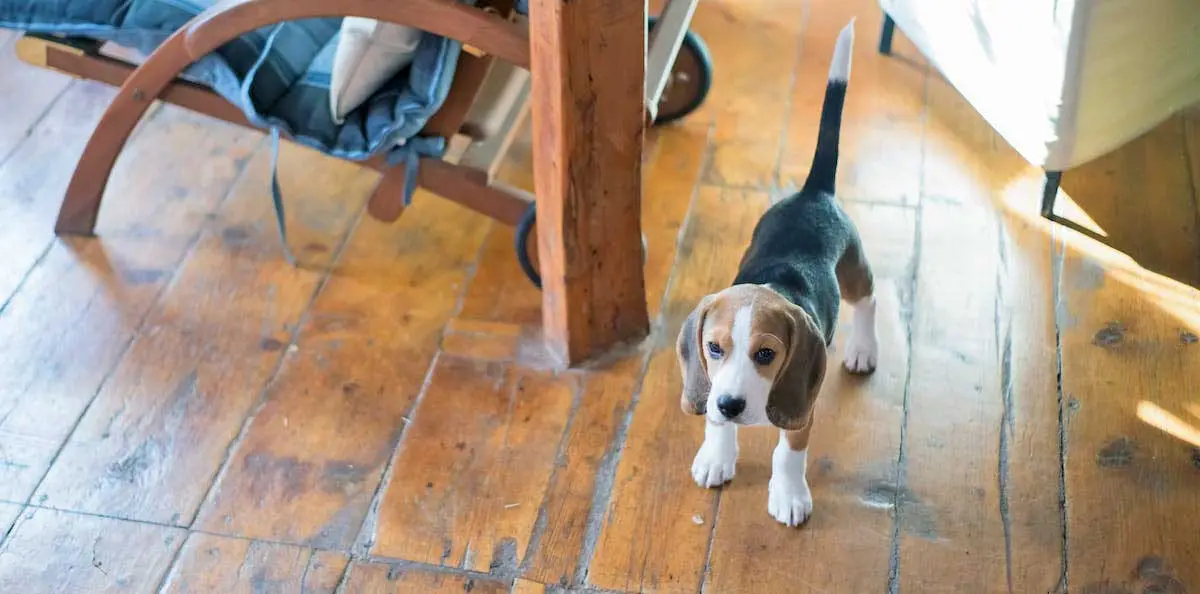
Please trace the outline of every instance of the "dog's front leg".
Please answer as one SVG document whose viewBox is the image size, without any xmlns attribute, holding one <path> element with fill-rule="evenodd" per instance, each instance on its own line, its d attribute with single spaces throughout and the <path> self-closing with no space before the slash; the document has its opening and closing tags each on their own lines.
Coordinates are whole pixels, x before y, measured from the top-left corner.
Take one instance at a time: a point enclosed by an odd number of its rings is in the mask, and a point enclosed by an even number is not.
<svg viewBox="0 0 1200 594">
<path fill-rule="evenodd" d="M 700 487 L 717 487 L 729 481 L 734 477 L 738 454 L 737 433 L 737 426 L 730 422 L 715 424 L 706 418 L 705 439 L 694 459 L 692 467 L 692 476 Z"/>
<path fill-rule="evenodd" d="M 812 513 L 813 501 L 806 474 L 809 427 L 798 431 L 780 430 L 780 439 L 772 457 L 772 474 L 769 483 L 768 511 L 776 520 L 790 527 L 798 526 L 804 523 Z"/>
</svg>

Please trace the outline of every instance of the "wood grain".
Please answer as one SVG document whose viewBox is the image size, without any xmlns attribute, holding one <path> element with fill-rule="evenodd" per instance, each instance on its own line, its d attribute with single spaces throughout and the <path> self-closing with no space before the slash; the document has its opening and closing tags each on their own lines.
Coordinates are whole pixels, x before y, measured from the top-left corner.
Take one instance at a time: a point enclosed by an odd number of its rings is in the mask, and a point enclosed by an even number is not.
<svg viewBox="0 0 1200 594">
<path fill-rule="evenodd" d="M 1195 209 L 1200 218 L 1200 193 L 1195 190 L 1200 187 L 1200 107 L 1195 106 L 1183 112 L 1186 154 L 1188 155 L 1189 171 L 1193 190 L 1192 195 Z M 1197 266 L 1200 266 L 1200 252 L 1197 252 Z"/>
<path fill-rule="evenodd" d="M 520 268 L 515 255 L 515 233 L 513 228 L 503 225 L 494 225 L 490 230 L 481 253 L 476 273 L 467 290 L 458 319 L 492 323 L 515 324 L 532 328 L 540 335 L 542 321 L 541 306 L 542 295 L 529 281 Z M 525 126 L 511 146 L 499 168 L 496 180 L 528 192 L 534 189 L 532 149 L 528 126 Z"/>
<path fill-rule="evenodd" d="M 1062 187 L 1076 205 L 1104 231 L 1104 243 L 1129 256 L 1146 269 L 1194 287 L 1200 286 L 1200 218 L 1192 174 L 1184 117 L 1176 116 L 1118 149 L 1078 168 L 1064 173 Z"/>
<path fill-rule="evenodd" d="M 40 509 L 30 511 L 22 516 L 0 550 L 0 591 L 36 594 L 66 592 L 154 593 L 186 534 L 180 529 Z"/>
<path fill-rule="evenodd" d="M 708 128 L 689 125 L 672 127 L 656 131 L 651 142 L 653 153 L 647 161 L 642 210 L 642 226 L 647 246 L 645 270 L 647 301 L 651 317 L 658 318 L 666 289 L 677 261 L 680 233 L 690 213 L 698 190 L 700 178 L 711 148 Z"/>
<path fill-rule="evenodd" d="M 1069 564 L 1071 592 L 1193 591 L 1200 587 L 1200 567 L 1193 561 L 1200 553 L 1200 542 L 1193 537 L 1200 528 L 1200 519 L 1193 512 L 1200 503 L 1200 473 L 1196 469 L 1197 449 L 1139 415 L 1139 407 L 1156 406 L 1181 419 L 1185 426 L 1196 427 L 1200 422 L 1194 414 L 1200 389 L 1200 351 L 1194 337 L 1200 332 L 1200 291 L 1143 268 L 1129 258 L 1074 234 L 1068 236 L 1062 267 L 1060 322 L 1062 346 L 1062 388 L 1064 401 Z M 1140 177 L 1147 196 L 1162 195 L 1170 179 L 1154 178 L 1143 170 L 1126 170 L 1120 174 Z M 1174 230 L 1169 227 L 1145 241 L 1165 245 Z M 1144 208 L 1168 210 L 1176 206 L 1165 200 L 1144 203 Z"/>
<path fill-rule="evenodd" d="M 110 44 L 103 45 L 98 56 L 80 53 L 68 43 L 60 43 L 42 39 L 24 38 L 18 43 L 39 48 L 35 51 L 45 52 L 46 67 L 79 78 L 105 83 L 118 89 L 145 59 L 137 50 Z M 259 130 L 250 123 L 240 109 L 207 87 L 190 81 L 176 79 L 163 90 L 158 99 L 187 109 L 248 128 Z"/>
<path fill-rule="evenodd" d="M 1007 455 L 999 460 L 1001 493 L 1005 496 L 1000 512 L 1007 522 L 1009 583 L 1012 591 L 1053 591 L 1065 584 L 1067 568 L 1062 553 L 1064 526 L 1061 485 L 1063 475 L 1059 417 L 1057 329 L 1055 319 L 1055 230 L 1046 220 L 1030 216 L 1038 206 L 1030 200 L 1026 216 L 1007 216 L 1000 218 L 1001 247 L 998 296 L 1001 390 L 1006 406 L 1005 423 L 999 427 L 1001 434 L 1000 451 Z"/>
<path fill-rule="evenodd" d="M 864 201 L 916 205 L 921 187 L 922 129 L 924 125 L 926 66 L 920 54 L 903 35 L 895 36 L 892 56 L 879 55 L 875 42 L 884 17 L 877 1 L 852 0 L 843 2 L 824 2 L 809 8 L 787 123 L 788 131 L 780 165 L 780 185 L 799 188 L 807 177 L 813 156 L 828 73 L 837 34 L 852 18 L 856 21 L 851 74 L 843 114 L 837 184 L 839 198 L 844 201 Z"/>
<path fill-rule="evenodd" d="M 573 376 L 556 377 L 496 363 L 480 363 L 446 357 L 440 358 L 422 404 L 415 413 L 380 509 L 374 554 L 477 571 L 513 572 L 524 557 L 550 476 L 555 466 L 560 441 L 578 386 Z"/>
<path fill-rule="evenodd" d="M 443 327 L 455 309 L 490 221 L 454 204 L 423 193 L 401 222 L 394 226 L 366 219 L 342 254 L 341 265 L 313 304 L 296 346 L 270 389 L 266 405 L 257 413 L 200 518 L 200 525 L 211 531 L 344 550 L 354 542 L 386 465 L 406 424 L 405 418 L 421 391 Z"/>
<path fill-rule="evenodd" d="M 10 529 L 14 524 L 20 514 L 23 510 L 23 506 L 18 504 L 10 503 L 0 503 L 0 545 L 2 545 Z"/>
<path fill-rule="evenodd" d="M 455 318 L 447 324 L 442 340 L 442 351 L 452 356 L 490 361 L 511 361 L 516 357 L 522 345 L 524 328 L 517 324 L 509 324 L 497 322 L 483 322 Z"/>
<path fill-rule="evenodd" d="M 1197 358 L 1193 346 L 1200 324 L 1197 304 L 1197 250 L 1196 137 L 1193 112 L 1172 119 L 1121 148 L 1066 174 L 1063 186 L 1075 204 L 1105 232 L 1104 245 L 1068 232 L 1060 266 L 1062 270 L 1059 321 L 1062 344 L 1062 396 L 1064 403 L 1069 566 L 1072 592 L 1190 591 L 1200 583 L 1195 563 L 1182 560 L 1197 556 L 1195 515 L 1183 511 L 1196 507 L 1196 449 L 1139 415 L 1139 407 L 1154 406 L 1182 420 L 1183 427 L 1196 427 L 1196 382 Z"/>
<path fill-rule="evenodd" d="M 475 594 L 506 594 L 509 590 L 509 582 L 460 574 L 454 574 L 401 564 L 393 565 L 378 563 L 355 563 L 352 567 L 344 594 L 458 594 L 464 592 Z"/>
<path fill-rule="evenodd" d="M 523 579 L 517 579 L 514 583 L 510 594 L 545 594 L 548 590 L 546 585 L 536 582 Z"/>
<path fill-rule="evenodd" d="M 341 553 L 273 543 L 267 543 L 200 533 L 191 533 L 179 554 L 179 558 L 162 590 L 169 594 L 217 593 L 230 594 L 259 594 L 265 592 L 302 592 L 306 594 L 334 594 L 349 559 Z"/>
<path fill-rule="evenodd" d="M 770 477 L 772 451 L 778 441 L 778 432 L 767 428 L 740 431 L 741 453 L 737 477 L 722 492 L 706 587 L 712 592 L 877 592 L 886 590 L 893 529 L 890 495 L 898 482 L 895 461 L 899 452 L 908 364 L 907 322 L 915 241 L 915 212 L 903 207 L 853 204 L 847 211 L 858 227 L 876 278 L 880 362 L 877 371 L 865 380 L 842 371 L 841 356 L 830 356 L 829 369 L 817 405 L 810 447 L 809 480 L 814 496 L 814 514 L 799 531 L 779 525 L 767 512 L 767 483 Z M 852 311 L 843 305 L 834 353 L 843 353 Z M 794 564 L 780 564 L 779 559 L 804 560 Z"/>
<path fill-rule="evenodd" d="M 5 97 L 5 115 L 0 120 L 0 163 L 7 159 L 32 131 L 46 113 L 71 82 L 71 78 L 23 63 L 13 50 L 13 45 L 22 33 L 12 30 L 0 30 L 0 72 L 5 73 L 0 79 L 0 97 Z"/>
<path fill-rule="evenodd" d="M 55 227 L 55 232 L 87 236 L 93 234 L 105 189 L 117 160 L 129 140 L 159 96 L 184 69 L 194 61 L 184 50 L 183 43 L 186 32 L 181 30 L 173 33 L 157 47 L 151 56 L 125 80 L 94 129 L 76 165 L 62 201 Z"/>
<path fill-rule="evenodd" d="M 260 153 L 226 205 L 216 216 L 145 323 L 143 330 L 107 381 L 39 489 L 36 499 L 52 507 L 175 524 L 189 524 L 249 411 L 262 394 L 282 355 L 280 345 L 286 345 L 318 285 L 320 272 L 290 266 L 281 257 L 268 199 L 267 154 Z M 374 174 L 287 144 L 281 159 L 281 178 L 290 179 L 308 170 L 305 185 L 284 184 L 292 214 L 291 238 L 297 246 L 321 246 L 321 250 L 301 250 L 308 261 L 327 257 L 341 239 L 373 183 Z"/>
<path fill-rule="evenodd" d="M 27 138 L 23 136 L 18 149 L 0 165 L 0 187 L 5 188 L 4 199 L 0 204 L 0 252 L 6 255 L 0 263 L 0 306 L 9 299 L 27 273 L 44 252 L 52 237 L 53 219 L 77 157 L 87 139 L 85 131 L 94 126 L 112 96 L 112 92 L 97 85 L 75 84 L 42 119 Z"/>
<path fill-rule="evenodd" d="M 546 520 L 538 548 L 531 552 L 525 576 L 544 583 L 565 584 L 578 582 L 581 557 L 591 552 L 585 550 L 589 526 L 595 521 L 594 512 L 598 489 L 604 496 L 608 480 L 600 475 L 619 452 L 620 444 L 614 441 L 628 413 L 639 386 L 645 363 L 642 356 L 631 356 L 606 369 L 590 373 L 584 386 L 579 406 L 566 437 L 563 460 L 557 467 L 543 503 Z"/>
<path fill-rule="evenodd" d="M 635 376 L 642 370 L 640 361 L 628 360 L 614 367 L 590 374 L 576 419 L 566 439 L 565 455 L 544 502 L 547 523 L 536 551 L 531 551 L 528 573 L 550 583 L 571 579 L 577 567 L 592 503 L 597 469 L 606 456 L 613 437 L 635 388 Z M 643 219 L 649 249 L 646 268 L 648 301 L 655 312 L 674 257 L 675 240 L 688 206 L 704 155 L 703 135 L 688 127 L 663 130 L 649 144 L 653 147 L 671 146 L 671 150 L 649 150 Z M 497 226 L 491 231 L 477 274 L 468 293 L 461 317 L 489 320 L 520 320 L 529 326 L 540 327 L 539 296 L 517 268 L 512 253 L 512 230 Z M 528 139 L 521 137 L 514 144 L 500 172 L 501 178 L 518 187 L 531 187 L 532 181 Z M 512 346 L 511 328 L 498 329 L 496 323 L 469 321 L 469 327 L 479 326 L 486 338 L 473 333 L 470 353 L 486 347 L 478 341 Z M 444 342 L 444 349 L 458 348 Z"/>
<path fill-rule="evenodd" d="M 651 359 L 613 482 L 611 497 L 587 576 L 589 584 L 605 589 L 641 591 L 694 592 L 699 585 L 705 561 L 717 492 L 696 487 L 688 470 L 703 433 L 703 423 L 679 411 L 680 377 L 672 341 L 684 319 L 701 297 L 730 283 L 742 251 L 728 247 L 745 245 L 759 216 L 767 209 L 768 198 L 760 193 L 702 187 L 696 199 L 691 220 L 678 249 L 681 256 L 666 300 L 664 343 Z M 704 525 L 693 524 L 694 514 L 704 518 Z"/>
<path fill-rule="evenodd" d="M 710 166 L 705 176 L 705 183 L 729 186 L 767 188 L 775 186 L 781 144 L 786 136 L 800 41 L 804 34 L 805 3 L 764 0 L 717 0 L 701 3 L 693 17 L 691 28 L 708 46 L 714 72 L 713 85 L 704 105 L 684 120 L 685 125 L 701 126 L 712 122 L 715 141 Z"/>
<path fill-rule="evenodd" d="M 641 340 L 649 331 L 641 246 L 642 163 L 644 111 L 645 3 L 631 2 L 606 5 L 604 11 L 562 0 L 534 0 L 529 6 L 532 77 L 531 99 L 538 227 L 538 250 L 543 288 L 543 329 L 549 352 L 563 365 L 576 365 L 608 351 L 620 342 Z"/>
<path fill-rule="evenodd" d="M 542 325 L 541 312 L 541 294 L 522 272 L 516 259 L 514 246 L 515 236 L 514 228 L 495 224 L 490 230 L 480 254 L 479 266 L 465 297 L 462 310 L 458 315 L 458 319 L 492 323 L 509 323 L 540 330 Z"/>
<path fill-rule="evenodd" d="M 259 139 L 238 130 L 174 110 L 164 110 L 133 143 L 111 186 L 117 196 L 104 216 L 105 239 L 98 241 L 73 240 L 53 243 L 0 317 L 0 395 L 0 450 L 5 461 L 0 464 L 0 498 L 24 501 L 40 481 L 74 425 L 132 339 L 146 315 L 203 226 L 206 214 L 221 202 Z M 53 111 L 42 124 L 50 128 L 33 136 L 43 148 L 19 153 L 9 165 L 29 164 L 13 178 L 0 173 L 0 188 L 57 188 L 69 173 L 69 163 L 50 157 L 54 142 L 74 144 L 85 130 L 73 128 L 78 114 L 68 115 L 70 104 L 63 103 L 63 112 Z M 25 222 L 29 227 L 14 230 L 7 238 L 25 240 L 24 249 L 49 244 L 56 194 L 44 194 L 38 189 L 29 206 L 41 211 L 27 218 L 19 214 L 5 222 Z M 94 87 L 75 87 L 62 98 L 86 112 Z M 197 151 L 209 156 L 203 166 L 182 169 L 172 166 L 193 157 Z M 134 174 L 131 167 L 156 161 L 160 164 Z M 186 146 L 170 139 L 188 137 Z M 47 159 L 35 165 L 25 157 Z M 25 205 L 17 201 L 14 211 Z"/>
<path fill-rule="evenodd" d="M 290 591 L 401 592 L 879 592 L 1030 592 L 1127 594 L 1198 590 L 1195 449 L 1137 416 L 1150 402 L 1197 430 L 1200 239 L 1196 232 L 1200 145 L 1194 109 L 1096 162 L 1067 173 L 1060 203 L 1099 221 L 1114 251 L 1037 219 L 1040 173 L 1021 161 L 898 35 L 895 58 L 874 56 L 879 10 L 868 0 L 798 4 L 705 0 L 693 26 L 712 49 L 718 73 L 709 102 L 684 122 L 646 132 L 641 226 L 649 248 L 643 273 L 649 310 L 663 315 L 643 352 L 558 376 L 543 370 L 541 294 L 521 275 L 512 253 L 512 230 L 422 190 L 396 226 L 362 219 L 331 276 L 320 276 L 377 175 L 285 145 L 282 178 L 295 249 L 310 269 L 289 272 L 278 255 L 261 151 L 228 202 L 221 205 L 262 136 L 167 106 L 145 121 L 117 166 L 96 240 L 52 240 L 51 222 L 77 153 L 112 92 L 90 83 L 72 83 L 54 103 L 31 89 L 11 88 L 11 114 L 45 114 L 22 141 L 20 117 L 0 123 L 0 149 L 15 140 L 0 171 L 0 472 L 0 510 L 0 592 L 227 592 Z M 856 14 L 858 39 L 843 138 L 840 197 L 860 227 L 879 280 L 884 364 L 871 378 L 853 379 L 831 369 L 809 460 L 816 514 L 800 531 L 779 528 L 764 510 L 774 431 L 744 431 L 738 477 L 718 494 L 695 486 L 687 472 L 703 425 L 677 411 L 678 369 L 666 345 L 699 296 L 728 282 L 765 195 L 711 186 L 693 197 L 698 178 L 725 184 L 794 184 L 807 173 L 832 38 Z M 532 190 L 532 150 L 518 138 L 499 177 L 510 185 Z M 203 500 L 196 528 L 180 551 L 181 529 L 45 509 L 56 506 L 186 525 Z M 172 391 L 194 368 L 202 396 L 173 407 Z M 31 494 L 71 432 L 71 441 L 40 493 Z M 901 374 L 909 358 L 915 366 L 904 411 Z M 901 418 L 906 415 L 904 470 L 896 466 Z M 1056 321 L 1062 334 L 1062 390 L 1058 389 Z M 301 286 L 311 295 L 323 277 L 329 279 L 306 311 Z M 342 585 L 346 550 L 361 555 Z M 423 400 L 417 400 L 433 360 L 440 361 Z M 1061 476 L 1060 403 L 1067 474 Z M 913 354 L 903 334 L 915 322 Z M 137 452 L 159 455 L 144 467 Z M 78 431 L 73 426 L 99 392 Z"/>
<path fill-rule="evenodd" d="M 1005 518 L 1003 514 L 997 467 L 1006 456 L 1001 450 L 1000 434 L 1006 422 L 1001 353 L 994 324 L 997 320 L 998 239 L 995 219 L 984 205 L 975 202 L 954 204 L 927 198 L 922 205 L 921 252 L 915 301 L 908 410 L 940 413 L 913 415 L 908 421 L 901 469 L 906 482 L 890 494 L 897 503 L 900 530 L 900 584 L 924 592 L 998 592 L 1006 589 Z"/>
<path fill-rule="evenodd" d="M 939 79 L 929 81 L 920 245 L 912 340 L 912 369 L 907 406 L 909 415 L 901 464 L 903 481 L 893 497 L 898 504 L 899 585 L 929 592 L 1058 591 L 1065 571 L 1062 556 L 1063 529 L 1055 483 L 1060 475 L 1054 334 L 1049 226 L 1033 216 L 1037 184 L 1028 185 L 1032 171 L 951 88 Z M 1011 188 L 1023 188 L 1024 201 L 1012 202 Z"/>
<path fill-rule="evenodd" d="M 565 442 L 565 460 L 556 472 L 544 504 L 547 520 L 539 548 L 533 552 L 526 575 L 545 583 L 570 583 L 576 579 L 594 499 L 593 491 L 604 486 L 598 483 L 597 475 L 603 463 L 611 458 L 619 445 L 612 443 L 637 391 L 645 368 L 645 356 L 635 355 L 623 359 L 614 365 L 591 371 L 585 385 L 581 403 Z M 679 126 L 661 130 L 652 142 L 653 152 L 648 161 L 642 217 L 648 247 L 646 268 L 647 296 L 651 314 L 657 316 L 676 258 L 677 241 L 692 202 L 707 146 L 707 133 L 692 127 Z"/>
</svg>

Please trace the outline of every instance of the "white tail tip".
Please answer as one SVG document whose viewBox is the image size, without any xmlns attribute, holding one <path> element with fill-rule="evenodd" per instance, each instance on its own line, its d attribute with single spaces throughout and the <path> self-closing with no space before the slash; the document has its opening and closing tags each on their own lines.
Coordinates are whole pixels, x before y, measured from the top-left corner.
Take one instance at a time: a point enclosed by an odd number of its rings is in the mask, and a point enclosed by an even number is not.
<svg viewBox="0 0 1200 594">
<path fill-rule="evenodd" d="M 829 77 L 830 81 L 848 82 L 850 76 L 854 35 L 854 27 L 855 21 L 853 17 L 848 24 L 842 29 L 836 41 L 830 68 Z"/>
</svg>

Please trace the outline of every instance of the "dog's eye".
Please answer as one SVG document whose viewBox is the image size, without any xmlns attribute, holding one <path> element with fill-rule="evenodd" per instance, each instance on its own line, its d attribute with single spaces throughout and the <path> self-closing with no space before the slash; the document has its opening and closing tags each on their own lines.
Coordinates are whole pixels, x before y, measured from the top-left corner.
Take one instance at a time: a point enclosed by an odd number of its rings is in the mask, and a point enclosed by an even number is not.
<svg viewBox="0 0 1200 594">
<path fill-rule="evenodd" d="M 711 357 L 715 359 L 719 359 L 723 354 L 723 350 L 717 343 L 713 342 L 707 342 L 707 348 L 709 353 Z"/>
<path fill-rule="evenodd" d="M 773 360 L 775 356 L 775 352 L 773 350 L 766 348 L 761 348 L 754 355 L 755 362 L 761 365 L 769 365 Z"/>
</svg>

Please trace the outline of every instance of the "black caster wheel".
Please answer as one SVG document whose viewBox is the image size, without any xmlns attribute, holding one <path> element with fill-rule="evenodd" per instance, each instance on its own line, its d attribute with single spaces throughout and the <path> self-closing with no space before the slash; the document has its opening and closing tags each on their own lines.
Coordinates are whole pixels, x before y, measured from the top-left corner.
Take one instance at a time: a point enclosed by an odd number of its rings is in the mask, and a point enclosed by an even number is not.
<svg viewBox="0 0 1200 594">
<path fill-rule="evenodd" d="M 706 46 L 699 36 L 688 30 L 685 35 L 672 68 L 670 76 L 659 101 L 657 115 L 652 125 L 659 126 L 670 123 L 685 117 L 701 106 L 710 90 L 713 76 L 711 60 Z M 658 18 L 650 17 L 647 21 L 647 30 L 650 31 L 656 24 Z"/>
<path fill-rule="evenodd" d="M 537 246 L 530 246 L 530 240 L 536 219 L 536 204 L 531 202 L 517 224 L 515 231 L 515 249 L 517 258 L 522 270 L 534 286 L 540 290 L 542 287 L 540 274 L 537 266 L 532 262 L 531 249 Z"/>
<path fill-rule="evenodd" d="M 533 236 L 533 229 L 536 222 L 536 204 L 531 202 L 515 228 L 515 249 L 518 262 L 523 272 L 534 286 L 540 290 L 542 289 L 542 282 L 539 270 L 533 260 L 534 251 L 536 244 L 531 245 L 530 241 Z M 644 233 L 642 237 L 643 259 L 644 265 L 648 252 L 647 242 Z"/>
</svg>

